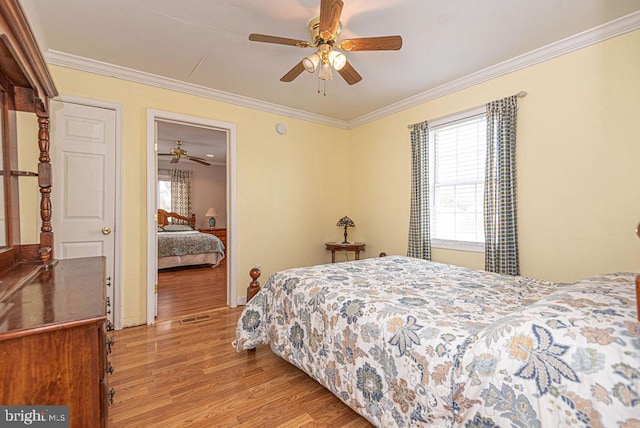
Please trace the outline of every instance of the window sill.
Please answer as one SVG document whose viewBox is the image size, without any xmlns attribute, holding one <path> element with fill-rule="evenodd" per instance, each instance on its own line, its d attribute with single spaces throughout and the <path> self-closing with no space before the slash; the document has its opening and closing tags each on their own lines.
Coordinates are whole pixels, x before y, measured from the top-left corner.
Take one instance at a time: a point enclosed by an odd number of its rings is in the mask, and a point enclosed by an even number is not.
<svg viewBox="0 0 640 428">
<path fill-rule="evenodd" d="M 463 241 L 447 240 L 443 239 L 432 239 L 431 244 L 431 248 L 437 248 L 454 250 L 463 251 L 484 253 L 485 249 L 484 243 L 473 242 Z"/>
</svg>

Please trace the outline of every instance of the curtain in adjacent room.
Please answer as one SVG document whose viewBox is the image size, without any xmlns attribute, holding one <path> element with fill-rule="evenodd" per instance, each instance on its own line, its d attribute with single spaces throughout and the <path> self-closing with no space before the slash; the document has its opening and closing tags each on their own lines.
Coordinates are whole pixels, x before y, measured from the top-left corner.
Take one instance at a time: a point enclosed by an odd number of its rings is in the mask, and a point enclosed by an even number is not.
<svg viewBox="0 0 640 428">
<path fill-rule="evenodd" d="M 516 162 L 516 134 L 517 96 L 511 96 L 487 104 L 487 146 L 484 203 L 485 251 L 485 270 L 492 272 L 514 275 L 519 275 L 519 266 L 516 213 L 517 209 Z"/>
<path fill-rule="evenodd" d="M 183 216 L 190 217 L 192 212 L 192 171 L 186 171 L 173 169 L 170 170 L 171 192 L 171 211 L 172 211 Z"/>
<path fill-rule="evenodd" d="M 429 134 L 427 121 L 410 125 L 411 130 L 412 170 L 411 202 L 409 227 L 408 256 L 429 260 L 431 259 L 431 244 L 429 222 Z"/>
</svg>

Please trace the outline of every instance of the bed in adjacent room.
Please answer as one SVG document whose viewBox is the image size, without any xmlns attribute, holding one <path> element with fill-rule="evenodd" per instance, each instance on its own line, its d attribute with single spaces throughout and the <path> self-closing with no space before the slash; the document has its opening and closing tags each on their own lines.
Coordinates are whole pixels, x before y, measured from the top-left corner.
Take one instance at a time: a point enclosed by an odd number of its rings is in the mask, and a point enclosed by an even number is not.
<svg viewBox="0 0 640 428">
<path fill-rule="evenodd" d="M 235 344 L 239 352 L 267 344 L 278 355 L 301 369 L 378 427 L 441 426 L 540 426 L 640 427 L 640 323 L 637 316 L 634 275 L 627 273 L 600 275 L 570 285 L 519 277 L 507 276 L 400 256 L 388 257 L 291 269 L 273 274 L 260 291 L 247 304 L 238 322 Z"/>
<path fill-rule="evenodd" d="M 224 245 L 220 239 L 212 234 L 202 233 L 195 230 L 195 214 L 190 217 L 185 217 L 175 213 L 158 209 L 158 220 L 157 246 L 158 254 L 158 269 L 209 264 L 216 268 L 225 257 Z"/>
</svg>

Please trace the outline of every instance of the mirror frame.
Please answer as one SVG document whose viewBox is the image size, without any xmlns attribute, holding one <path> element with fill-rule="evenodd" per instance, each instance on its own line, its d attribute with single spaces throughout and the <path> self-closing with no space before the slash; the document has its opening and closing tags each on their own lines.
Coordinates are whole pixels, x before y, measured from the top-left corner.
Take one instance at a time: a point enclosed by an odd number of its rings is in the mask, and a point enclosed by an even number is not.
<svg viewBox="0 0 640 428">
<path fill-rule="evenodd" d="M 7 246 L 0 251 L 0 274 L 23 261 L 40 261 L 46 264 L 53 259 L 53 232 L 51 226 L 51 168 L 49 154 L 49 99 L 58 96 L 57 91 L 19 0 L 1 0 L 0 5 L 0 82 L 0 89 L 3 93 L 2 108 L 2 128 L 0 135 L 4 157 L 2 164 L 4 177 L 5 201 L 5 209 L 7 217 Z M 17 144 L 35 144 L 36 140 L 40 151 L 37 175 L 40 192 L 40 235 L 38 244 L 23 245 L 19 242 L 20 232 L 20 219 L 18 195 L 18 176 L 36 174 L 17 171 Z M 31 141 L 17 142 L 16 111 L 35 113 L 38 121 L 38 134 Z"/>
</svg>

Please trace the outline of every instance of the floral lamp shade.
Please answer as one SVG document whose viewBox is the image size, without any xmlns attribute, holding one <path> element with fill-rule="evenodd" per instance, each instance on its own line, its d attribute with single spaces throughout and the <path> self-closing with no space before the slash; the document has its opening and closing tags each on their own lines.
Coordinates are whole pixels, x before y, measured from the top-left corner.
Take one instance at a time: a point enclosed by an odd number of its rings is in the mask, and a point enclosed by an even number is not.
<svg viewBox="0 0 640 428">
<path fill-rule="evenodd" d="M 336 226 L 340 227 L 344 227 L 344 239 L 343 244 L 347 244 L 349 243 L 347 239 L 347 228 L 350 227 L 355 227 L 355 223 L 348 216 L 344 216 L 337 222 Z"/>
<path fill-rule="evenodd" d="M 207 210 L 205 217 L 209 217 L 209 226 L 210 228 L 214 228 L 216 223 L 215 217 L 219 215 L 218 214 L 215 208 L 212 207 Z"/>
</svg>

